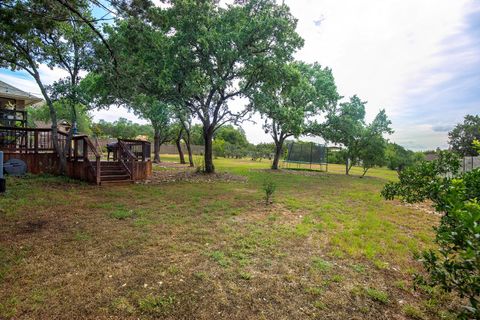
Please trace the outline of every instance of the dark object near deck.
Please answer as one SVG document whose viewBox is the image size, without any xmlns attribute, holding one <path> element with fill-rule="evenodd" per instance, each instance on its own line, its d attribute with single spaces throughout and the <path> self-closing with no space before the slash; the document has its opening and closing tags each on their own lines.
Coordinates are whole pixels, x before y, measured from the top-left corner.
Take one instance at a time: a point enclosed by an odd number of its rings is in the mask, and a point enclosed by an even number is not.
<svg viewBox="0 0 480 320">
<path fill-rule="evenodd" d="M 7 174 L 14 176 L 20 176 L 24 175 L 27 171 L 27 166 L 26 164 L 23 160 L 12 158 L 11 159 L 5 162 L 4 165 L 4 169 Z"/>
<path fill-rule="evenodd" d="M 118 143 L 116 142 L 112 142 L 114 143 L 108 143 L 106 147 L 107 149 L 107 161 L 109 161 L 110 155 L 111 152 L 113 155 L 113 161 L 116 161 L 117 152 L 118 148 Z"/>
</svg>

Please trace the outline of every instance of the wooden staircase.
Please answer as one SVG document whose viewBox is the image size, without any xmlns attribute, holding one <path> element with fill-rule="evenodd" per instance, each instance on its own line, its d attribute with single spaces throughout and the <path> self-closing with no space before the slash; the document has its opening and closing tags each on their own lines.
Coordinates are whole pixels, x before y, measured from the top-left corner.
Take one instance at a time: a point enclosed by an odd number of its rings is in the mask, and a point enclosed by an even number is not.
<svg viewBox="0 0 480 320">
<path fill-rule="evenodd" d="M 150 159 L 151 150 L 149 142 L 140 140 L 118 139 L 115 151 L 114 161 L 103 161 L 102 156 L 88 136 L 80 134 L 71 136 L 67 133 L 59 130 L 57 140 L 60 149 L 66 151 L 66 175 L 72 178 L 82 180 L 99 185 L 127 184 L 146 179 L 152 174 L 152 165 Z M 59 160 L 53 142 L 53 135 L 51 129 L 10 127 L 0 126 L 0 151 L 3 151 L 5 159 L 20 159 L 26 163 L 28 172 L 36 174 L 41 173 L 60 174 Z"/>
<path fill-rule="evenodd" d="M 121 163 L 117 161 L 102 161 L 100 164 L 101 169 L 100 172 L 100 185 L 107 185 L 130 184 L 135 181 L 131 179 L 130 175 Z"/>
</svg>

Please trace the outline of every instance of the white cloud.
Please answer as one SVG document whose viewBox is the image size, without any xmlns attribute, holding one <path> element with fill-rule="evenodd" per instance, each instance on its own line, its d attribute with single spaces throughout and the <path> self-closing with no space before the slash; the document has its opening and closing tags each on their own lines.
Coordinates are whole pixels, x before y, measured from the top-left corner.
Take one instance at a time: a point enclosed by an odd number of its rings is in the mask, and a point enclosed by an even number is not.
<svg viewBox="0 0 480 320">
<path fill-rule="evenodd" d="M 40 89 L 35 81 L 27 72 L 23 71 L 19 71 L 14 74 L 10 73 L 0 73 L 0 79 L 22 90 L 35 95 L 43 98 Z M 39 68 L 40 77 L 44 85 L 50 85 L 55 81 L 63 77 L 65 77 L 69 74 L 67 72 L 59 68 L 50 69 L 47 65 L 41 64 Z"/>
</svg>

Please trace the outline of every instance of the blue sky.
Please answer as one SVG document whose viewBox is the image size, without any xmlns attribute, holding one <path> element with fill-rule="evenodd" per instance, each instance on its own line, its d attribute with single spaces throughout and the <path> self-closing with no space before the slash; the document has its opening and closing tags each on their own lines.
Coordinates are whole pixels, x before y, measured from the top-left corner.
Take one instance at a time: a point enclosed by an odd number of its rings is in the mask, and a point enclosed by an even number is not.
<svg viewBox="0 0 480 320">
<path fill-rule="evenodd" d="M 421 150 L 447 147 L 447 132 L 467 114 L 480 114 L 480 2 L 473 0 L 373 0 L 366 1 L 350 0 L 285 0 L 298 20 L 298 32 L 306 39 L 304 48 L 297 54 L 297 58 L 309 62 L 317 61 L 332 68 L 340 94 L 346 97 L 356 94 L 367 101 L 367 118 L 371 121 L 380 108 L 385 108 L 392 121 L 395 132 L 389 139 L 411 149 Z M 32 79 L 25 73 L 0 69 L 0 79 L 38 95 L 39 91 Z M 261 120 L 257 115 L 255 123 L 247 123 L 243 125 L 250 141 L 255 143 L 272 141 L 261 129 Z M 93 112 L 94 120 L 105 119 L 110 121 L 123 117 L 142 122 L 122 108 Z M 45 82 L 50 83 L 65 75 L 60 69 L 51 70 L 41 65 L 41 73 Z M 239 108 L 246 102 L 240 99 L 231 103 L 232 108 Z"/>
</svg>

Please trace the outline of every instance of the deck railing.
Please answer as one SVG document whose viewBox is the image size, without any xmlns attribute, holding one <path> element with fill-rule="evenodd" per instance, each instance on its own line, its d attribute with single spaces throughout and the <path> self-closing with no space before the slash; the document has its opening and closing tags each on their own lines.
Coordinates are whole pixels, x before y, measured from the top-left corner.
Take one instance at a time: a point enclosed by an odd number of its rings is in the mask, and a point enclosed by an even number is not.
<svg viewBox="0 0 480 320">
<path fill-rule="evenodd" d="M 150 159 L 151 151 L 151 146 L 150 142 L 141 140 L 123 139 L 119 139 L 119 141 L 123 142 L 126 147 L 132 152 L 135 158 L 139 161 L 145 161 Z"/>
<path fill-rule="evenodd" d="M 73 148 L 70 148 L 68 153 L 69 155 L 69 159 L 75 162 L 82 161 L 86 163 L 92 172 L 95 177 L 96 183 L 100 185 L 101 173 L 101 156 L 87 135 L 78 135 L 72 137 Z"/>
<path fill-rule="evenodd" d="M 137 164 L 139 162 L 147 162 L 150 158 L 151 151 L 150 142 L 146 141 L 139 140 L 123 139 L 118 139 L 117 155 L 116 159 L 121 163 L 128 173 L 131 179 L 135 180 L 139 172 L 135 171 L 140 169 Z"/>
<path fill-rule="evenodd" d="M 137 160 L 136 156 L 133 153 L 125 142 L 121 140 L 118 141 L 118 145 L 117 152 L 118 152 L 117 157 L 118 161 L 121 163 L 128 173 L 130 176 L 132 180 L 135 175 L 135 163 Z"/>
<path fill-rule="evenodd" d="M 55 153 L 53 142 L 51 129 L 26 128 L 14 127 L 8 127 L 0 126 L 0 150 L 19 153 Z M 59 130 L 58 133 L 58 141 L 62 150 L 67 142 L 67 134 Z"/>
</svg>

